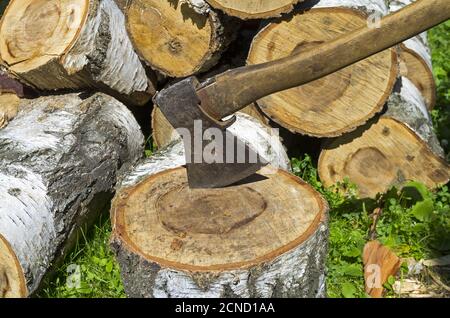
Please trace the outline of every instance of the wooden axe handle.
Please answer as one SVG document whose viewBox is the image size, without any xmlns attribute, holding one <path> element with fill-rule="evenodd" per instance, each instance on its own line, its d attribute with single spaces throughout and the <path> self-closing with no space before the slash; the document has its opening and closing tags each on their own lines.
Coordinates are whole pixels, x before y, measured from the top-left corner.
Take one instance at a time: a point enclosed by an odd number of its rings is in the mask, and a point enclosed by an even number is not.
<svg viewBox="0 0 450 318">
<path fill-rule="evenodd" d="M 426 30 L 450 18 L 450 0 L 418 0 L 418 1 L 392 14 L 382 18 L 378 28 L 365 26 L 352 32 L 311 50 L 295 54 L 288 57 L 262 64 L 247 66 L 228 71 L 215 77 L 215 81 L 200 89 L 197 93 L 201 100 L 203 110 L 213 117 L 219 119 L 232 114 L 259 99 L 277 92 L 302 85 L 325 76 L 393 46 Z"/>
</svg>

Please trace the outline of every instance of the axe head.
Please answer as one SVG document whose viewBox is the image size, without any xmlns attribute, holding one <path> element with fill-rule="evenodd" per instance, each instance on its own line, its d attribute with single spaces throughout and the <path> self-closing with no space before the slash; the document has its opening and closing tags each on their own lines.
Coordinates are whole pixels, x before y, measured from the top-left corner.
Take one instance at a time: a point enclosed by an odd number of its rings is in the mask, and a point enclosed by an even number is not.
<svg viewBox="0 0 450 318">
<path fill-rule="evenodd" d="M 268 162 L 263 158 L 247 143 L 226 129 L 235 122 L 235 116 L 225 121 L 218 120 L 209 115 L 201 106 L 214 101 L 201 101 L 197 94 L 200 84 L 195 77 L 189 77 L 161 91 L 155 96 L 154 101 L 171 124 L 182 137 L 184 143 L 189 187 L 194 188 L 214 188 L 227 186 L 242 180 L 253 174 L 267 164 Z"/>
</svg>

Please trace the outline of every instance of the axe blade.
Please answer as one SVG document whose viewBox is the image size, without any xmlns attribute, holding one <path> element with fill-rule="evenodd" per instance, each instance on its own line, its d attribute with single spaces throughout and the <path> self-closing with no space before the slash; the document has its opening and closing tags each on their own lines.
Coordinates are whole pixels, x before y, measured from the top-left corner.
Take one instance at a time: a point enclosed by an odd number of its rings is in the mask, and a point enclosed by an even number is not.
<svg viewBox="0 0 450 318">
<path fill-rule="evenodd" d="M 249 144 L 225 129 L 235 122 L 234 117 L 226 121 L 219 121 L 213 118 L 203 111 L 201 107 L 201 102 L 196 92 L 200 84 L 195 77 L 189 77 L 161 91 L 155 96 L 154 100 L 166 118 L 182 137 L 185 148 L 186 163 L 189 186 L 193 188 L 212 188 L 223 187 L 233 184 L 250 176 L 268 164 Z"/>
</svg>

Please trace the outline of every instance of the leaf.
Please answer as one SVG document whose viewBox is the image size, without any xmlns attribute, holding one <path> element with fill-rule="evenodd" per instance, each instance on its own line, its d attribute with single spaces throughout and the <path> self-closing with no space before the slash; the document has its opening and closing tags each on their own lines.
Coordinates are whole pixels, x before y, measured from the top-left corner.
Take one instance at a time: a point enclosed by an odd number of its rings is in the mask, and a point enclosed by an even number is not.
<svg viewBox="0 0 450 318">
<path fill-rule="evenodd" d="M 110 263 L 109 261 L 105 267 L 106 272 L 108 273 L 112 272 L 113 266 L 112 262 L 110 260 Z"/>
<path fill-rule="evenodd" d="M 356 290 L 355 286 L 351 283 L 350 283 L 347 282 L 342 284 L 342 295 L 346 298 L 354 298 L 355 296 Z"/>
<path fill-rule="evenodd" d="M 432 199 L 428 198 L 423 201 L 419 202 L 418 202 L 412 207 L 411 212 L 415 218 L 422 222 L 430 220 L 434 209 L 434 204 Z"/>
<path fill-rule="evenodd" d="M 393 285 L 395 283 L 395 279 L 391 274 L 388 278 L 387 282 L 389 283 L 387 284 Z"/>
<path fill-rule="evenodd" d="M 349 257 L 357 257 L 361 255 L 362 253 L 361 249 L 360 249 L 356 247 L 351 247 L 350 249 L 343 252 L 343 255 Z"/>
<path fill-rule="evenodd" d="M 100 260 L 99 265 L 102 266 L 106 266 L 106 265 L 108 261 L 108 259 L 104 258 Z"/>
<path fill-rule="evenodd" d="M 402 191 L 403 195 L 413 200 L 413 203 L 422 201 L 426 199 L 430 199 L 431 198 L 431 194 L 425 185 L 419 182 L 415 181 L 409 181 L 404 184 Z"/>
<path fill-rule="evenodd" d="M 364 274 L 363 273 L 361 266 L 358 264 L 348 264 L 341 266 L 341 269 L 343 274 L 355 277 L 360 277 Z"/>
</svg>

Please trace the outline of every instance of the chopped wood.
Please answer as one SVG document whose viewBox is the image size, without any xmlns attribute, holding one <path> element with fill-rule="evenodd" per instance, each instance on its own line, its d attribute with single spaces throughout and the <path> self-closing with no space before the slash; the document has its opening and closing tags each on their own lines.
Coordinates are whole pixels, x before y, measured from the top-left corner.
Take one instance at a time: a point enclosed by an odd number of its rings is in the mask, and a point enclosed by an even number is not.
<svg viewBox="0 0 450 318">
<path fill-rule="evenodd" d="M 357 185 L 360 197 L 374 197 L 379 193 L 384 193 L 391 187 L 395 185 L 399 186 L 409 180 L 417 180 L 432 188 L 447 183 L 450 178 L 450 167 L 443 157 L 443 151 L 436 136 L 425 104 L 419 90 L 407 78 L 403 77 L 399 81 L 395 91 L 390 98 L 387 105 L 387 111 L 364 126 L 353 132 L 325 143 L 319 159 L 318 169 L 320 177 L 325 186 L 330 186 L 348 177 L 351 182 Z"/>
<path fill-rule="evenodd" d="M 111 209 L 113 228 L 111 243 L 121 267 L 121 272 L 127 296 L 135 297 L 325 297 L 325 258 L 327 247 L 327 205 L 320 195 L 304 182 L 283 170 L 271 169 L 270 175 L 262 171 L 237 185 L 218 189 L 190 189 L 187 185 L 186 169 L 180 166 L 184 163 L 183 144 L 179 141 L 137 165 L 121 183 Z"/>
<path fill-rule="evenodd" d="M 128 32 L 135 48 L 141 58 L 152 68 L 169 77 L 184 77 L 206 71 L 218 62 L 223 52 L 233 38 L 238 27 L 236 21 L 218 14 L 210 8 L 208 4 L 202 0 L 197 0 L 201 5 L 192 6 L 190 2 L 159 0 L 131 0 L 126 10 Z"/>
<path fill-rule="evenodd" d="M 316 137 L 335 137 L 354 130 L 382 111 L 384 105 L 392 91 L 398 74 L 397 55 L 395 49 L 389 49 L 325 77 L 304 85 L 267 96 L 257 101 L 258 105 L 265 114 L 278 124 L 293 132 Z M 340 35 L 348 33 L 367 24 L 367 17 L 374 9 L 381 15 L 388 11 L 383 0 L 371 1 L 336 1 L 322 0 L 310 10 L 298 11 L 266 25 L 253 40 L 247 62 L 252 65 L 270 61 L 308 50 L 313 50 L 318 46 L 327 43 Z"/>
<path fill-rule="evenodd" d="M 19 112 L 6 128 L 0 129 L 0 234 L 0 297 L 23 297 L 34 294 L 40 288 L 44 278 L 51 274 L 76 241 L 76 236 L 84 225 L 93 223 L 100 212 L 104 211 L 113 196 L 115 183 L 119 175 L 142 156 L 143 137 L 135 120 L 125 106 L 111 97 L 100 93 L 91 96 L 87 94 L 73 94 L 43 97 L 31 100 L 21 99 Z"/>
<path fill-rule="evenodd" d="M 125 26 L 125 17 L 113 0 L 72 0 L 68 1 L 46 0 L 11 0 L 1 21 L 0 32 L 0 61 L 8 70 L 22 81 L 39 90 L 78 89 L 95 88 L 117 97 L 128 103 L 140 105 L 147 103 L 155 90 L 129 40 Z"/>
</svg>

